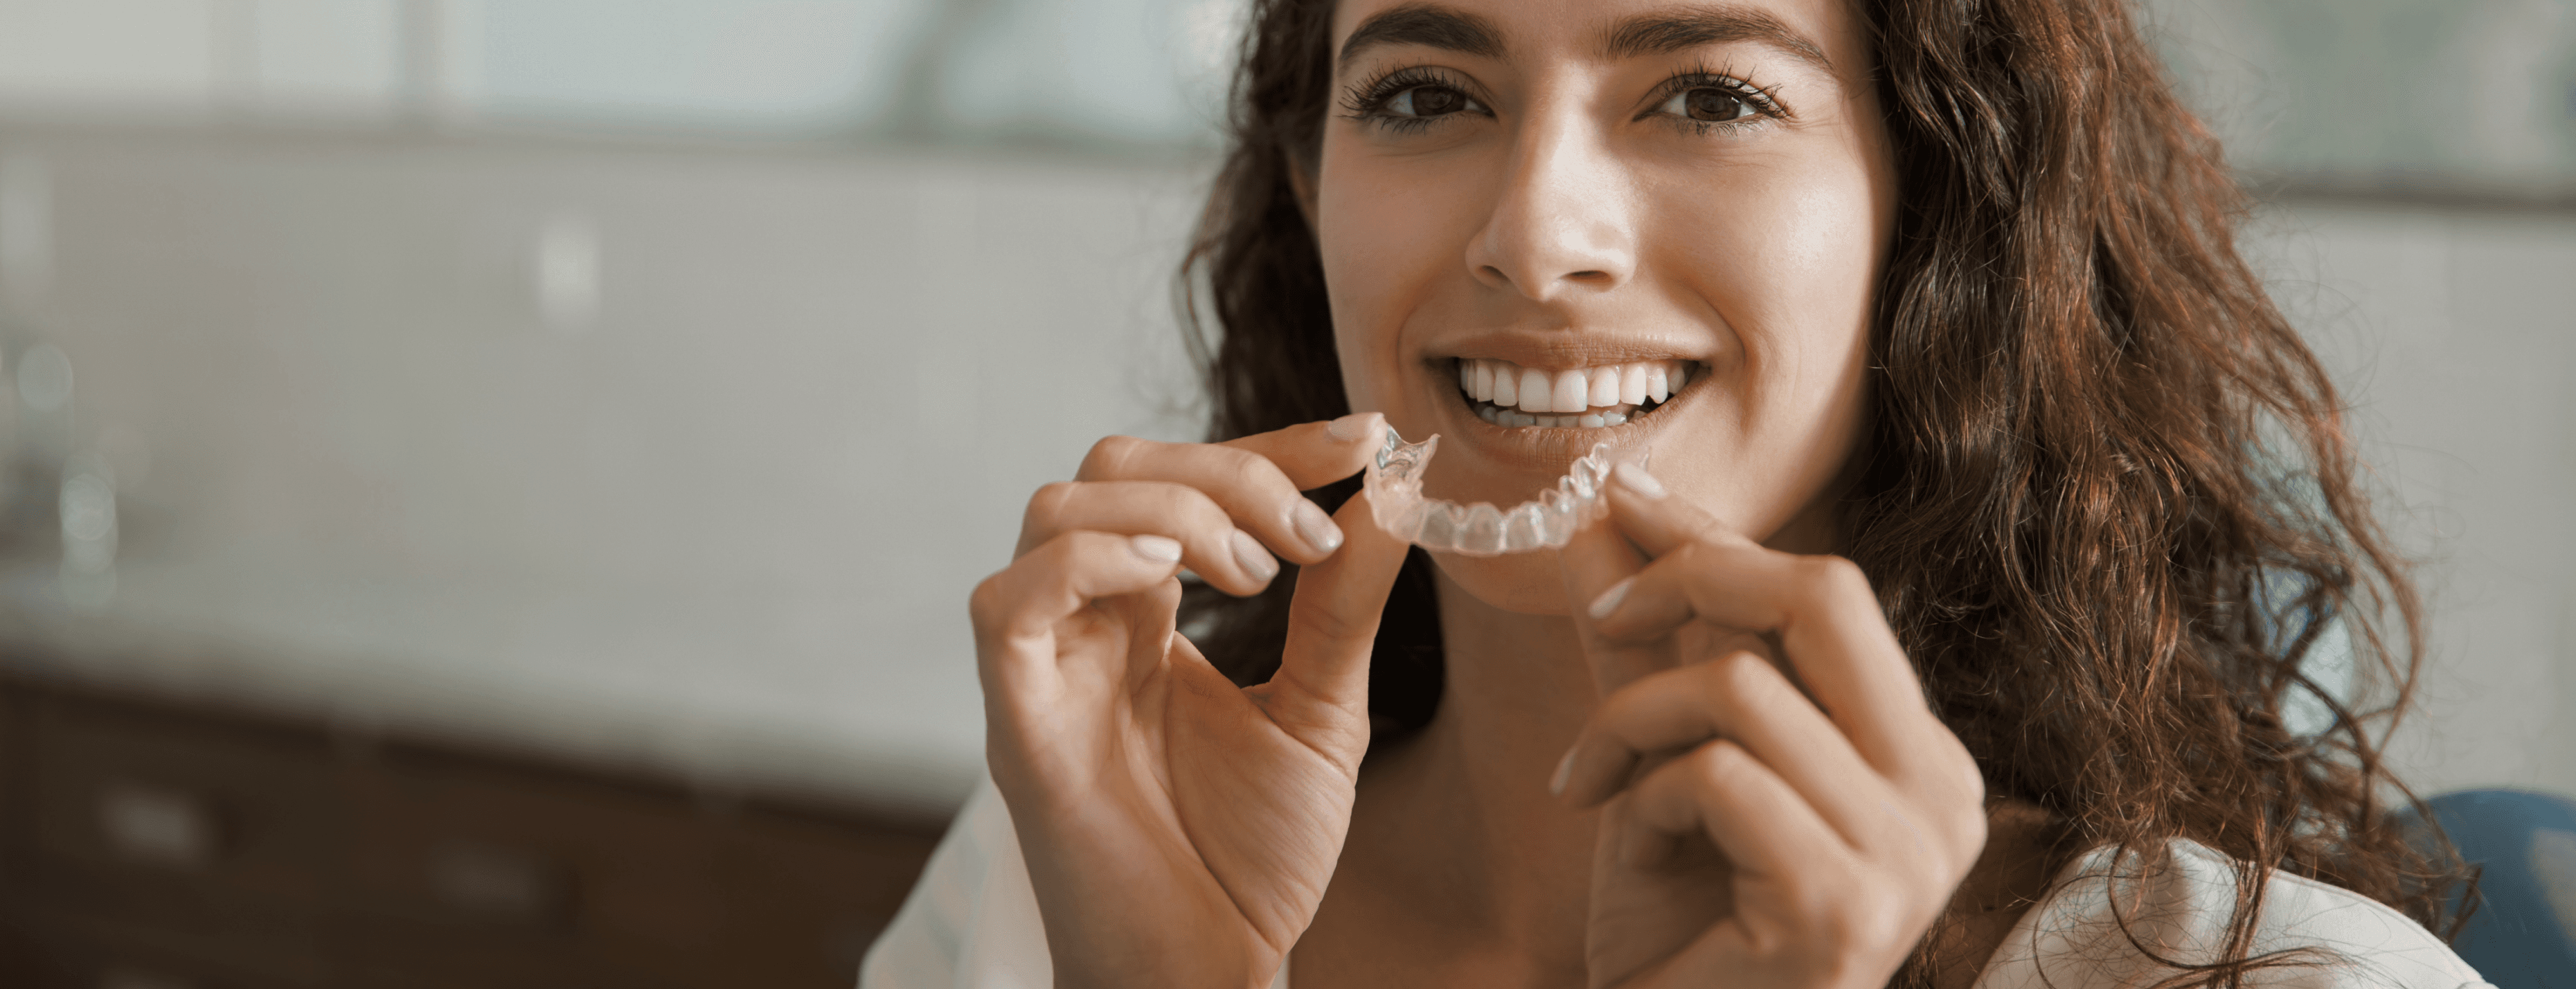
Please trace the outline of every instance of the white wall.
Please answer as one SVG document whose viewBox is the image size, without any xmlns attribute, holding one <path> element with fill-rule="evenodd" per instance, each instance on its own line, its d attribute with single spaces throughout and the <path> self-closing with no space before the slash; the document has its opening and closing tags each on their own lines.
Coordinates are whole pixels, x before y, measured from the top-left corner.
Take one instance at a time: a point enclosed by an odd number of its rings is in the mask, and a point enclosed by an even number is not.
<svg viewBox="0 0 2576 989">
<path fill-rule="evenodd" d="M 148 474 L 122 469 L 120 589 L 100 621 L 144 628 L 172 662 L 220 665 L 131 671 L 163 682 L 322 708 L 341 719 L 487 735 L 720 778 L 745 775 L 926 805 L 963 796 L 982 736 L 964 603 L 971 584 L 1007 561 L 1023 501 L 1107 433 L 1188 436 L 1182 368 L 1164 286 L 1200 183 L 1197 165 L 1114 167 L 914 156 L 615 152 L 399 142 L 0 134 L 0 170 L 41 175 L 50 214 L 48 287 L 11 300 L 9 367 L 41 339 L 68 354 L 78 382 L 71 449 L 147 449 Z M 39 445 L 61 422 L 29 414 L 18 436 Z M 550 323 L 543 291 L 551 238 L 560 299 Z"/>
<path fill-rule="evenodd" d="M 2279 301 L 2306 332 L 2351 402 L 2351 423 L 2382 490 L 2381 508 L 2401 546 L 2413 558 L 2430 606 L 2432 643 L 2422 685 L 2423 714 L 2397 747 L 2397 756 L 2427 787 L 2540 786 L 2576 794 L 2576 564 L 2576 525 L 2569 512 L 2576 479 L 2576 213 L 2524 214 L 2318 205 L 2268 212 L 2254 223 L 2249 251 L 2261 257 Z"/>
<path fill-rule="evenodd" d="M 1106 164 L 875 153 L 761 154 L 342 139 L 0 130 L 0 189 L 44 187 L 48 282 L 12 291 L 6 362 L 41 338 L 61 346 L 79 375 L 70 446 L 149 465 L 120 479 L 126 513 L 120 592 L 104 617 L 196 657 L 120 673 L 322 707 L 340 719 L 472 733 L 729 780 L 836 789 L 935 808 L 971 779 L 981 731 L 962 601 L 973 581 L 1005 562 L 1023 498 L 1111 431 L 1182 438 L 1196 429 L 1166 293 L 1205 162 Z M 2265 212 L 2250 243 L 2355 400 L 2355 424 L 2391 493 L 2390 515 L 2436 602 L 2426 726 L 2402 750 L 2427 789 L 2507 783 L 2576 791 L 2576 650 L 2567 621 L 2576 531 L 2560 508 L 2575 477 L 2576 219 L 2311 206 Z M 36 566 L 12 587 L 40 599 L 48 570 Z M 22 442 L 65 424 L 22 413 Z"/>
</svg>

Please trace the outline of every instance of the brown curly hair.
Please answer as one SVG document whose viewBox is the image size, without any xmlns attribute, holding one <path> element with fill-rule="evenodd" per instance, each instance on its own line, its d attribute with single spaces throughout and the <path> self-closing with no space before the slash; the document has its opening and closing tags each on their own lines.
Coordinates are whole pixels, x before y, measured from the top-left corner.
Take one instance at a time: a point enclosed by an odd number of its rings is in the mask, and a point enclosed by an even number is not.
<svg viewBox="0 0 2576 989">
<path fill-rule="evenodd" d="M 2265 886 L 2275 869 L 2315 878 L 2384 901 L 2435 930 L 2458 930 L 2444 905 L 2464 874 L 2438 834 L 2421 850 L 2390 808 L 2431 816 L 2385 765 L 2380 744 L 2410 699 L 2422 648 L 2418 599 L 2370 513 L 2332 384 L 2232 245 L 2248 202 L 2203 125 L 2179 104 L 2122 0 L 1855 0 L 1869 28 L 1899 176 L 1900 211 L 1876 303 L 1868 457 L 1841 506 L 1843 551 L 1867 571 L 1936 711 L 1976 756 L 1991 793 L 2034 802 L 2059 819 L 2058 856 L 2106 845 L 2156 861 L 2168 837 L 2191 837 L 2242 862 L 2231 934 L 2217 965 L 2176 965 L 2175 984 L 2236 985 L 2255 968 L 2318 961 L 2310 955 L 2248 957 Z M 1331 0 L 1255 0 L 1230 112 L 1231 145 L 1179 285 L 1220 440 L 1346 414 L 1317 246 L 1299 207 L 1295 172 L 1313 173 L 1329 102 Z M 1427 722 L 1438 705 L 1442 656 L 1428 560 L 1416 549 L 1387 605 L 1371 676 L 1371 712 L 1388 738 Z M 1240 683 L 1265 680 L 1279 661 L 1290 579 L 1240 601 L 1196 587 L 1184 603 L 1186 629 Z M 2303 661 L 2336 628 L 2381 703 L 2355 707 L 2309 679 Z M 2294 732 L 2284 707 L 2322 702 L 2333 721 L 2321 734 Z M 1896 984 L 1927 984 L 1938 966 L 1927 938 Z M 1314 494 L 1331 508 L 1356 487 L 1348 482 Z M 1212 341 L 1198 320 L 1205 309 L 1223 332 Z"/>
</svg>

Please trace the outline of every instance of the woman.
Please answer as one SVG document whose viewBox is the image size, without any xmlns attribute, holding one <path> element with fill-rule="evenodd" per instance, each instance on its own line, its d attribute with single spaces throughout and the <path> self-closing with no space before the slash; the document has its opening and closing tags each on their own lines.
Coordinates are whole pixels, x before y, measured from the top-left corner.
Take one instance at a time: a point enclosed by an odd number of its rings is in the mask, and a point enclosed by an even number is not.
<svg viewBox="0 0 2576 989">
<path fill-rule="evenodd" d="M 2316 738 L 2283 727 L 2305 652 L 2335 622 L 2403 690 L 2415 663 L 2414 604 L 2357 495 L 2332 390 L 2229 244 L 2239 198 L 2204 131 L 2174 102 L 2118 0 L 1259 0 L 1238 86 L 1233 145 L 1193 256 L 1224 332 L 1208 361 L 1217 443 L 1169 445 L 1113 437 L 1030 503 L 1017 559 L 973 595 L 992 777 L 869 962 L 868 985 L 1757 986 L 2250 984 L 2460 986 L 2478 979 L 2430 933 L 2443 877 L 2383 820 L 2392 784 L 2356 711 Z M 1443 438 L 1426 489 L 1454 501 L 1522 502 L 1599 441 L 1618 457 L 1603 518 L 1558 551 L 1483 557 L 1406 550 L 1352 489 L 1388 429 Z M 2406 632 L 2393 650 L 2374 631 L 2385 612 Z"/>
</svg>

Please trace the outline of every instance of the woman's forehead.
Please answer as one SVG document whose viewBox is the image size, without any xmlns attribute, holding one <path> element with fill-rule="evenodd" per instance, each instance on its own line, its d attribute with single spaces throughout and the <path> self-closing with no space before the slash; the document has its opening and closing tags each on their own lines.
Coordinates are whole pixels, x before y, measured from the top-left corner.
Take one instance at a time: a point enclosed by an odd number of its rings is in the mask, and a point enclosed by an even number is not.
<svg viewBox="0 0 2576 989">
<path fill-rule="evenodd" d="M 1612 61 L 1674 53 L 1712 45 L 1755 43 L 1831 74 L 1862 60 L 1858 23 L 1844 0 L 1737 0 L 1677 3 L 1659 0 L 1342 0 L 1335 13 L 1333 41 L 1337 68 L 1347 68 L 1376 50 L 1397 47 L 1427 47 L 1500 62 L 1575 57 Z"/>
</svg>

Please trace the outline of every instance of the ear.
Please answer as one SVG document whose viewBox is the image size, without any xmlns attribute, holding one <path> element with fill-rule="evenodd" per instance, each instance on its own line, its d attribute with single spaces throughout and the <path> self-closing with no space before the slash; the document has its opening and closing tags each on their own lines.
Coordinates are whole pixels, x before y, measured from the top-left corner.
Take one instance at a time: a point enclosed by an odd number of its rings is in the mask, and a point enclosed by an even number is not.
<svg viewBox="0 0 2576 989">
<path fill-rule="evenodd" d="M 1292 151 L 1282 153 L 1293 195 L 1312 237 L 1316 231 L 1316 184 L 1313 165 L 1301 160 L 1299 155 Z"/>
</svg>

